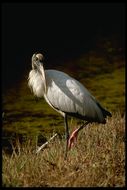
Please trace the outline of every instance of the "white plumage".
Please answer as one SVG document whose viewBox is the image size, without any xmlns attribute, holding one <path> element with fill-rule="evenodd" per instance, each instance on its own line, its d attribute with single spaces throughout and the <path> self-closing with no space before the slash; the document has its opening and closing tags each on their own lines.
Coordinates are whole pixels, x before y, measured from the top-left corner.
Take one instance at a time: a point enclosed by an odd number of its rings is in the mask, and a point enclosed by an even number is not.
<svg viewBox="0 0 127 190">
<path fill-rule="evenodd" d="M 81 115 L 82 117 L 86 117 L 93 121 L 103 122 L 104 121 L 104 117 L 100 108 L 98 107 L 97 102 L 95 99 L 83 85 L 73 78 L 66 74 L 60 71 L 54 70 L 45 70 L 46 86 L 46 93 L 44 90 L 44 81 L 40 73 L 36 70 L 32 70 L 29 75 L 29 85 L 33 91 L 34 94 L 38 97 L 43 97 L 44 95 L 45 100 L 56 109 L 54 110 L 61 111 L 63 116 L 65 112 L 69 114 L 73 113 Z"/>
<path fill-rule="evenodd" d="M 29 74 L 29 80 L 28 84 L 29 86 L 37 97 L 44 97 L 48 104 L 54 109 L 63 115 L 64 117 L 68 115 L 80 118 L 89 122 L 93 122 L 104 123 L 106 122 L 105 119 L 107 115 L 110 116 L 112 115 L 99 104 L 99 103 L 82 84 L 67 74 L 63 72 L 55 70 L 44 70 L 42 61 L 43 59 L 43 55 L 41 54 L 34 54 L 32 57 L 32 69 Z"/>
</svg>

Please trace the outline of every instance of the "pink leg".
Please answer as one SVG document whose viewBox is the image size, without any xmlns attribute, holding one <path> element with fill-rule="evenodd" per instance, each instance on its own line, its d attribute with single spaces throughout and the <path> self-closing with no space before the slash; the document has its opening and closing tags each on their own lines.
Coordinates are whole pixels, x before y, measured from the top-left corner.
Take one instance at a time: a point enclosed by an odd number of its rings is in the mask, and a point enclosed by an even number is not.
<svg viewBox="0 0 127 190">
<path fill-rule="evenodd" d="M 76 144 L 78 132 L 86 126 L 89 122 L 90 121 L 86 121 L 86 123 L 85 123 L 81 126 L 73 131 L 68 141 L 68 149 L 69 149 L 73 148 L 71 147 L 74 146 L 75 142 Z"/>
<path fill-rule="evenodd" d="M 72 133 L 68 141 L 68 149 L 71 149 L 73 147 L 77 140 L 78 130 L 79 129 L 75 129 Z"/>
</svg>

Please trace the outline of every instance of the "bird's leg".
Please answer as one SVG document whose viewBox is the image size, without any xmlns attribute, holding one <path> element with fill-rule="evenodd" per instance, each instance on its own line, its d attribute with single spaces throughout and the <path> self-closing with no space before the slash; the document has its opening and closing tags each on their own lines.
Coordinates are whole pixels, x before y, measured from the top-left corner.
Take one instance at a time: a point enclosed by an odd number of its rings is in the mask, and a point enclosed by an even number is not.
<svg viewBox="0 0 127 190">
<path fill-rule="evenodd" d="M 68 149 L 69 149 L 73 146 L 77 139 L 78 132 L 86 126 L 89 122 L 88 121 L 81 126 L 72 132 L 72 133 L 68 141 Z"/>
<path fill-rule="evenodd" d="M 67 119 L 67 115 L 66 113 L 64 118 L 65 130 L 65 134 L 66 142 L 65 155 L 65 160 L 67 157 L 68 146 L 69 136 L 69 132 Z"/>
</svg>

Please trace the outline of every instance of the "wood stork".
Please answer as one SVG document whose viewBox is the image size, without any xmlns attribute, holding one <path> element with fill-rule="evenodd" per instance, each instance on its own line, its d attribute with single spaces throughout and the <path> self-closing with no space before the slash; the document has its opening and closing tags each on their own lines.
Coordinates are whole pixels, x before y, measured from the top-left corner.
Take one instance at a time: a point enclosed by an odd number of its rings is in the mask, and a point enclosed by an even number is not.
<svg viewBox="0 0 127 190">
<path fill-rule="evenodd" d="M 67 152 L 70 147 L 72 146 L 74 142 L 77 137 L 78 132 L 83 128 L 89 123 L 94 122 L 102 123 L 105 124 L 106 122 L 105 118 L 108 116 L 112 117 L 111 113 L 104 109 L 100 104 L 83 85 L 78 81 L 67 74 L 63 72 L 56 70 L 44 70 L 43 64 L 44 56 L 40 53 L 35 53 L 32 57 L 32 69 L 29 74 L 28 82 L 28 86 L 32 89 L 33 93 L 38 97 L 43 97 L 50 106 L 64 117 L 65 128 L 66 146 L 65 156 L 67 156 Z M 83 125 L 74 131 L 70 137 L 69 134 L 68 124 L 67 117 L 69 116 L 70 116 L 78 118 L 86 121 Z"/>
</svg>

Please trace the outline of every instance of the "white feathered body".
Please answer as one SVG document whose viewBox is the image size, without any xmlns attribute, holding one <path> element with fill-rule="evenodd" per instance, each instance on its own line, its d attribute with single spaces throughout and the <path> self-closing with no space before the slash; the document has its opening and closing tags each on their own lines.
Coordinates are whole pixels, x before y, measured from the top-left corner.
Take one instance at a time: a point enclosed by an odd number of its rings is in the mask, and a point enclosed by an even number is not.
<svg viewBox="0 0 127 190">
<path fill-rule="evenodd" d="M 63 72 L 55 70 L 45 70 L 45 80 L 41 73 L 36 70 L 31 70 L 29 74 L 29 80 L 28 84 L 31 88 L 34 94 L 38 97 L 44 97 L 48 104 L 57 111 L 61 113 L 64 117 L 65 112 L 69 115 L 76 116 L 82 119 L 85 119 L 89 121 L 93 121 L 103 123 L 105 117 L 104 112 L 105 111 L 92 95 L 89 92 L 82 84 L 73 78 Z M 46 83 L 46 90 L 45 87 L 45 81 Z"/>
</svg>

